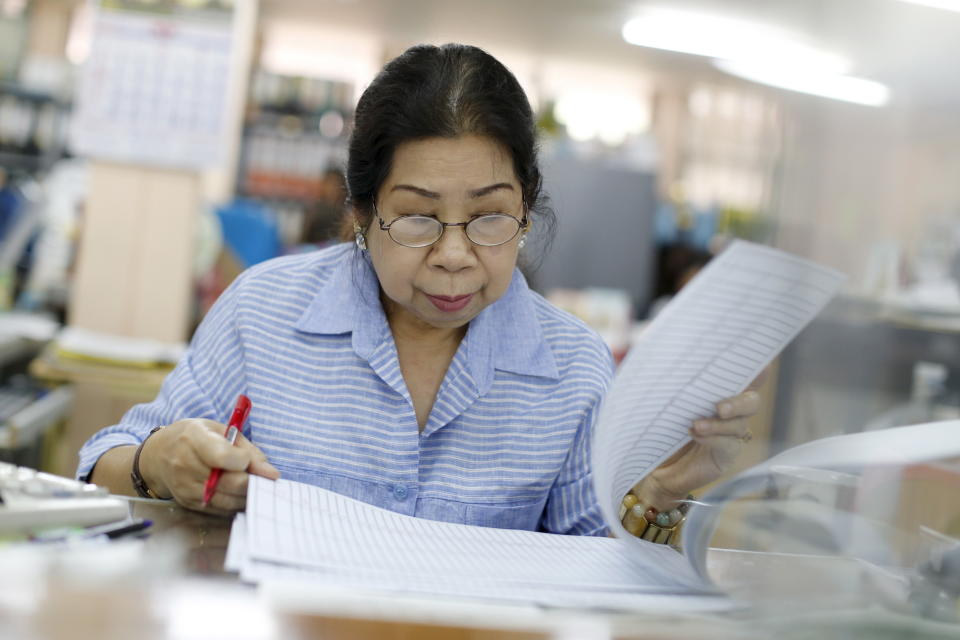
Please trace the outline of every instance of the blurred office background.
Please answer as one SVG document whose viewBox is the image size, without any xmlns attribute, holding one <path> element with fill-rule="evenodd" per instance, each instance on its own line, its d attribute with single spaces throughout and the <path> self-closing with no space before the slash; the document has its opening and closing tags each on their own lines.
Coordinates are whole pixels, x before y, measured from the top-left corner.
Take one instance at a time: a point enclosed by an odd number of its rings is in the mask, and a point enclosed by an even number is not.
<svg viewBox="0 0 960 640">
<path fill-rule="evenodd" d="M 483 46 L 513 70 L 528 93 L 541 126 L 544 178 L 560 223 L 550 251 L 536 242 L 526 271 L 535 287 L 598 328 L 620 357 L 651 314 L 733 237 L 767 243 L 836 268 L 849 275 L 844 293 L 779 359 L 767 388 L 762 433 L 747 456 L 752 462 L 784 447 L 821 436 L 960 415 L 960 88 L 952 62 L 960 58 L 960 0 L 488 0 L 0 0 L 0 363 L 0 445 L 5 457 L 70 474 L 78 445 L 97 427 L 112 423 L 131 403 L 150 398 L 208 307 L 241 269 L 274 256 L 315 249 L 335 240 L 345 196 L 341 174 L 355 100 L 382 64 L 414 43 L 459 41 Z M 43 399 L 45 410 L 23 414 Z"/>
</svg>

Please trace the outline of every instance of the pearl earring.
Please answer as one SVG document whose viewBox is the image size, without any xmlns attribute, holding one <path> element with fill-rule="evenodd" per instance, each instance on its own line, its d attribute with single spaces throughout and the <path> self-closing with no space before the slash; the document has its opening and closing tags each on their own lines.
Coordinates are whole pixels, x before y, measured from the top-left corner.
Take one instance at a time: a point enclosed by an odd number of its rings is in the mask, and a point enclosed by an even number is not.
<svg viewBox="0 0 960 640">
<path fill-rule="evenodd" d="M 355 241 L 356 245 L 362 252 L 367 250 L 366 240 L 361 228 L 358 224 L 354 223 Z"/>
<path fill-rule="evenodd" d="M 518 249 L 522 249 L 525 245 L 526 241 L 526 234 L 522 235 L 518 243 Z"/>
</svg>

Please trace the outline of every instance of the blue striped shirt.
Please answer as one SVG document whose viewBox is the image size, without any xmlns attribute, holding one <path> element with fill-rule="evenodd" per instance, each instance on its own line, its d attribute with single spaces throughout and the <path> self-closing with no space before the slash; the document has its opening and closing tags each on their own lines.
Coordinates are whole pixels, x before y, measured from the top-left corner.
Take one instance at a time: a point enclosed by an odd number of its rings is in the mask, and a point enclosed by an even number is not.
<svg viewBox="0 0 960 640">
<path fill-rule="evenodd" d="M 152 427 L 189 417 L 225 421 L 239 393 L 246 393 L 254 405 L 243 432 L 287 479 L 310 483 L 401 513 L 439 520 L 495 527 L 594 535 L 606 532 L 592 486 L 589 462 L 591 430 L 614 369 L 609 351 L 597 334 L 529 289 L 518 270 L 504 296 L 481 312 L 471 323 L 447 371 L 424 429 L 420 432 L 412 402 L 401 373 L 396 348 L 379 299 L 379 284 L 366 256 L 345 243 L 314 253 L 275 259 L 247 270 L 222 295 L 199 327 L 184 358 L 166 379 L 155 401 L 132 408 L 117 425 L 102 429 L 81 448 L 78 476 L 85 477 L 102 454 L 112 447 L 139 443 Z"/>
</svg>

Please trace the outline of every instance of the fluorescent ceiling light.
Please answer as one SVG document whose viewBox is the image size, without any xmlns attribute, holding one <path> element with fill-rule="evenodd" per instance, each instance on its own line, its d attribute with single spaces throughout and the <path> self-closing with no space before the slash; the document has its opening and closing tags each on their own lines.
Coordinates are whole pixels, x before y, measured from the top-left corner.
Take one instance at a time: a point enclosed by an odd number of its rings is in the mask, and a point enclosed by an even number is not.
<svg viewBox="0 0 960 640">
<path fill-rule="evenodd" d="M 740 62 L 779 65 L 838 74 L 849 72 L 851 62 L 843 56 L 808 45 L 799 36 L 772 26 L 721 16 L 662 8 L 650 8 L 625 24 L 622 30 L 623 40 L 636 45 Z"/>
<path fill-rule="evenodd" d="M 736 76 L 756 82 L 793 91 L 875 107 L 883 106 L 889 101 L 890 91 L 885 85 L 874 81 L 849 76 L 837 75 L 786 68 L 775 65 L 749 64 L 728 60 L 714 60 L 712 64 L 721 70 Z"/>
<path fill-rule="evenodd" d="M 960 0 L 902 0 L 903 2 L 951 11 L 960 12 Z"/>
</svg>

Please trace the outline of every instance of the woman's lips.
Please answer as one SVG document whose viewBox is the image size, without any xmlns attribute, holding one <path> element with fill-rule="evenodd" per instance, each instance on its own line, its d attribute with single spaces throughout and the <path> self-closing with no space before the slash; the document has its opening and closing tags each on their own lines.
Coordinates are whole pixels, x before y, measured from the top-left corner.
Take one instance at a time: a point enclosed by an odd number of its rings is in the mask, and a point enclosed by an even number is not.
<svg viewBox="0 0 960 640">
<path fill-rule="evenodd" d="M 453 312 L 461 310 L 468 305 L 474 295 L 472 294 L 457 296 L 438 296 L 426 294 L 426 296 L 435 307 L 444 312 Z"/>
</svg>

